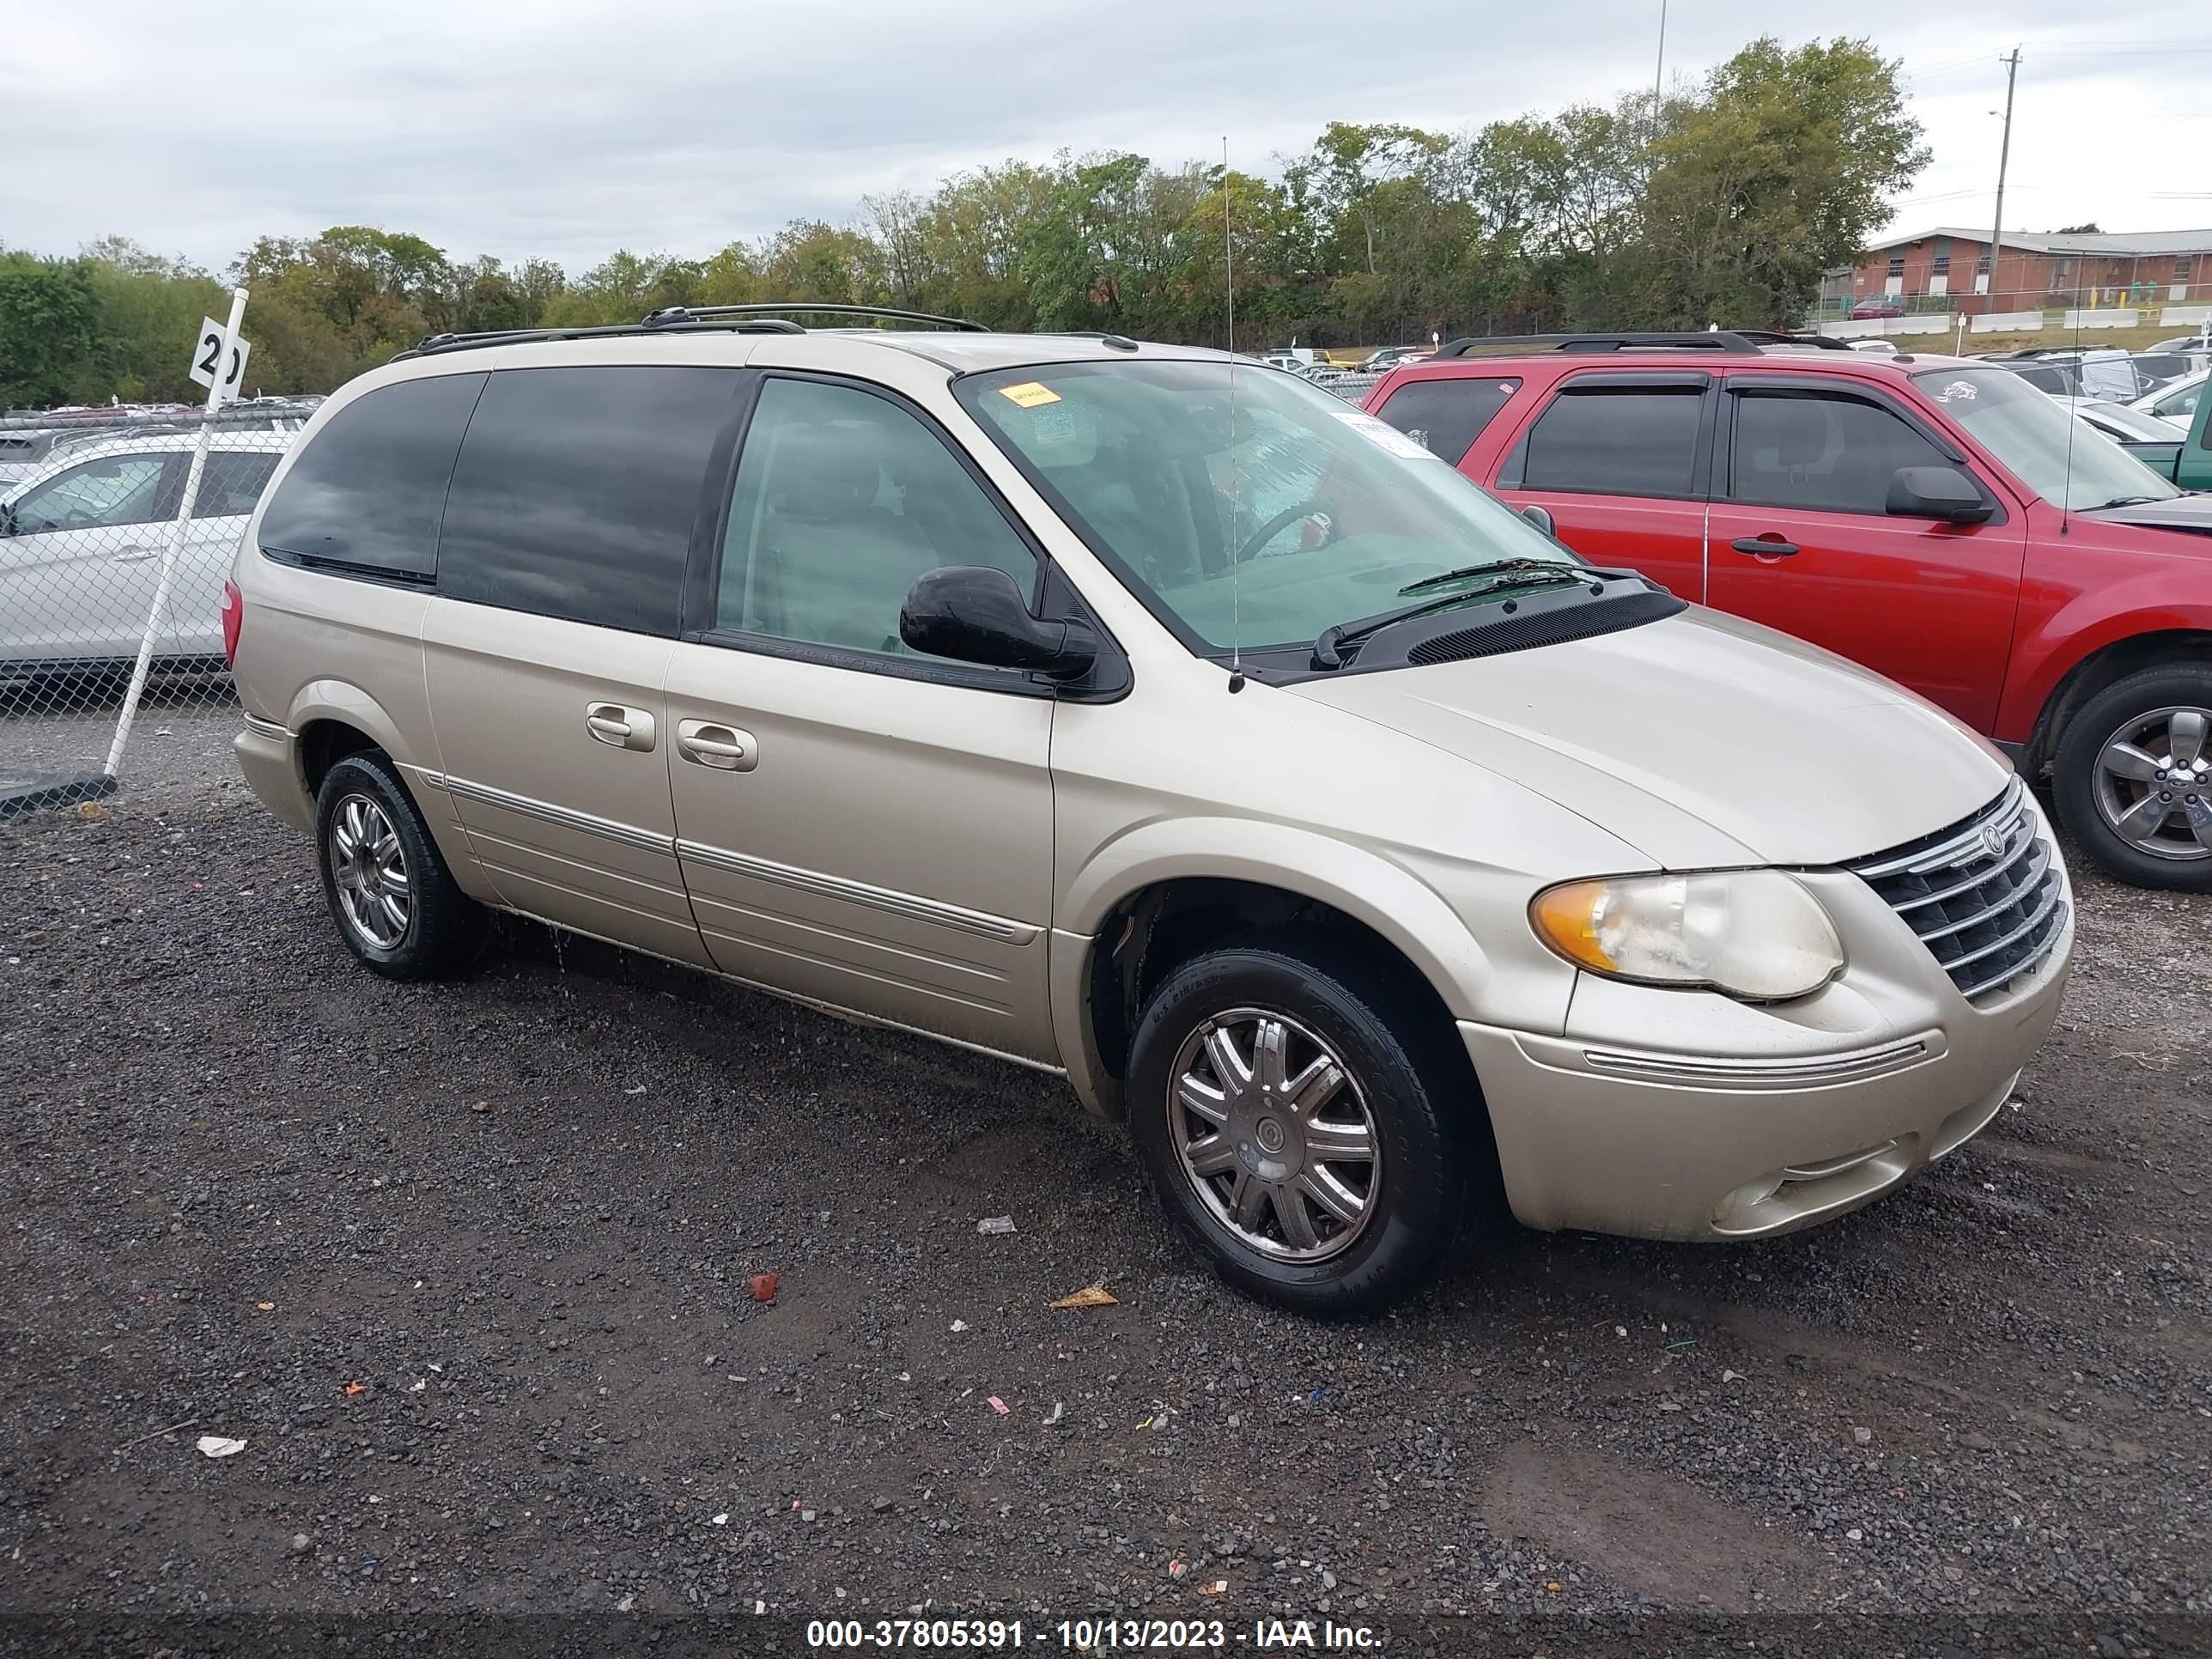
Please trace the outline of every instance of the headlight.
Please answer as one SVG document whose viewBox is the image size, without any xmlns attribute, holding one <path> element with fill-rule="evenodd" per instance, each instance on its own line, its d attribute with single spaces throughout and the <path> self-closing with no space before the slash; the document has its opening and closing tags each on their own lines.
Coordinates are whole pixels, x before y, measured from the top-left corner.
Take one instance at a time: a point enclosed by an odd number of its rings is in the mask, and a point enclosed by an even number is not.
<svg viewBox="0 0 2212 1659">
<path fill-rule="evenodd" d="M 1531 902 L 1530 918 L 1540 939 L 1574 964 L 1607 977 L 1655 985 L 1710 988 L 1749 1000 L 1774 1000 L 1804 995 L 1825 985 L 1844 964 L 1840 942 L 1825 910 L 1802 884 L 1778 871 L 1741 871 L 1677 876 L 1645 876 L 1577 881 L 1547 889 Z"/>
</svg>

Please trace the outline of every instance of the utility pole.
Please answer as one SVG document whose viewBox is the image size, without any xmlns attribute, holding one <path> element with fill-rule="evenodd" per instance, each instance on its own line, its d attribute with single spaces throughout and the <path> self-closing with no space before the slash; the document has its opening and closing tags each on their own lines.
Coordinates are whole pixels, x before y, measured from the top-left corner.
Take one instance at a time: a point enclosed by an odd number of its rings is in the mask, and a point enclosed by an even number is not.
<svg viewBox="0 0 2212 1659">
<path fill-rule="evenodd" d="M 1654 123 L 1656 129 L 1662 104 L 1663 70 L 1667 13 L 1667 0 L 1661 0 L 1659 19 L 1657 58 L 1655 70 L 1654 99 Z"/>
<path fill-rule="evenodd" d="M 2008 64 L 2008 81 L 1993 229 L 1989 248 L 1989 308 L 1993 312 L 1996 309 L 1997 278 L 2005 181 L 2008 165 L 2014 102 L 2014 91 L 2021 53 L 2017 45 L 2007 58 L 1999 60 Z"/>
</svg>

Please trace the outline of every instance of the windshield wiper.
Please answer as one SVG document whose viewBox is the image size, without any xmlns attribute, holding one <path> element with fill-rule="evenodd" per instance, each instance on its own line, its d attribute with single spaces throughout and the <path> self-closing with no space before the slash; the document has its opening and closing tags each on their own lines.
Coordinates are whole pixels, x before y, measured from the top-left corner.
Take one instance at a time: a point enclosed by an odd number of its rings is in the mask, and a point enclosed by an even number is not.
<svg viewBox="0 0 2212 1659">
<path fill-rule="evenodd" d="M 2148 503 L 2166 498 L 2147 495 L 2119 496 L 2092 507 L 2078 509 L 2086 512 L 2094 512 Z"/>
<path fill-rule="evenodd" d="M 1474 602 L 1504 589 L 1562 580 L 1576 581 L 1595 574 L 1585 567 L 1550 561 L 1528 560 L 1480 568 L 1497 579 L 1480 586 L 1325 629 L 1316 639 L 1310 664 L 1317 671 L 1331 671 L 1343 665 L 1343 649 L 1396 623 Z M 1415 591 L 1425 584 L 1417 583 L 1401 592 Z M 1463 577 L 1467 572 L 1451 574 Z"/>
<path fill-rule="evenodd" d="M 1396 591 L 1401 598 L 1427 592 L 1478 577 L 1522 572 L 1559 572 L 1578 577 L 1588 567 L 1567 561 L 1528 557 L 1519 557 L 1455 568 L 1407 584 Z"/>
</svg>

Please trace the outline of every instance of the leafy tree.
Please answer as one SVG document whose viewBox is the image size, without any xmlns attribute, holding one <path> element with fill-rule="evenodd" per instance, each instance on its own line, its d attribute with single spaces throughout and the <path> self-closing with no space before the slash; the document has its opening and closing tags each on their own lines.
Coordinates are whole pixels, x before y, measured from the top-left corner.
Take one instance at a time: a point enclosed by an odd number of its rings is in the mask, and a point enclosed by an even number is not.
<svg viewBox="0 0 2212 1659">
<path fill-rule="evenodd" d="M 40 259 L 29 254 L 0 253 L 0 405 L 43 406 L 66 399 L 79 385 L 79 368 L 98 349 L 100 307 L 89 260 Z"/>
</svg>

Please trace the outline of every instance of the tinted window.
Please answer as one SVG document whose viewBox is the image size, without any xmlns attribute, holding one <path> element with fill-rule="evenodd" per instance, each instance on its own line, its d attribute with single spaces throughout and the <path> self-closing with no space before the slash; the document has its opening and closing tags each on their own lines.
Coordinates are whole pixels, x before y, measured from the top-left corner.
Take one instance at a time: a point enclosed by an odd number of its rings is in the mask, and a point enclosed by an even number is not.
<svg viewBox="0 0 2212 1659">
<path fill-rule="evenodd" d="M 1416 380 L 1397 389 L 1378 412 L 1381 419 L 1408 434 L 1441 459 L 1456 466 L 1487 424 L 1521 386 L 1518 380 L 1459 378 Z"/>
<path fill-rule="evenodd" d="M 213 451 L 208 455 L 193 516 L 200 519 L 249 515 L 266 487 L 281 456 L 273 453 Z"/>
<path fill-rule="evenodd" d="M 434 570 L 440 517 L 463 431 L 488 376 L 477 374 L 410 380 L 369 392 L 342 409 L 300 455 L 270 504 L 258 532 L 263 549 L 368 570 L 426 577 Z"/>
<path fill-rule="evenodd" d="M 797 641 L 910 655 L 899 636 L 899 612 L 912 582 L 930 570 L 950 565 L 989 565 L 1009 572 L 1026 593 L 1035 586 L 1036 562 L 1028 547 L 943 441 L 914 414 L 886 399 L 848 386 L 773 378 L 765 384 L 745 435 L 724 542 L 716 617 L 718 627 Z"/>
<path fill-rule="evenodd" d="M 125 526 L 158 521 L 165 514 L 160 484 L 171 458 L 156 453 L 114 456 L 82 462 L 24 494 L 12 510 L 18 535 L 58 531 Z M 167 507 L 167 516 L 174 517 L 173 504 Z"/>
<path fill-rule="evenodd" d="M 716 437 L 732 413 L 741 373 L 736 369 L 653 366 L 513 369 L 495 373 L 478 404 L 454 469 L 439 547 L 438 589 L 451 598 L 631 630 L 673 635 L 678 629 L 686 557 Z"/>
<path fill-rule="evenodd" d="M 1693 478 L 1703 395 L 1697 388 L 1569 388 L 1547 408 L 1520 446 L 1518 477 L 1499 482 L 1527 489 L 1686 497 L 1702 495 Z"/>
<path fill-rule="evenodd" d="M 1894 414 L 1869 403 L 1810 392 L 1752 392 L 1736 396 L 1732 447 L 1732 495 L 1740 501 L 1819 510 L 1883 514 L 1893 474 L 1900 467 L 1949 465 L 1949 458 Z"/>
</svg>

